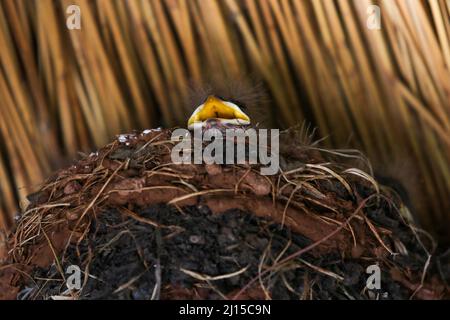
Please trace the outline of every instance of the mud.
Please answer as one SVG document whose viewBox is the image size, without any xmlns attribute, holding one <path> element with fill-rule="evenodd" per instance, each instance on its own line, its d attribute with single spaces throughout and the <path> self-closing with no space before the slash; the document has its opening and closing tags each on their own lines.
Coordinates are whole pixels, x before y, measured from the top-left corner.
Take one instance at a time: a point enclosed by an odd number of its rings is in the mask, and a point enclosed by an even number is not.
<svg viewBox="0 0 450 320">
<path fill-rule="evenodd" d="M 281 140 L 282 171 L 274 176 L 260 176 L 258 165 L 182 165 L 170 163 L 170 152 L 173 144 L 170 140 L 171 130 L 152 130 L 124 135 L 95 153 L 83 157 L 71 167 L 61 170 L 48 179 L 39 192 L 29 196 L 30 205 L 17 221 L 17 226 L 6 242 L 7 254 L 0 268 L 0 298 L 21 299 L 321 299 L 441 299 L 449 296 L 449 255 L 438 249 L 434 240 L 410 221 L 407 208 L 397 196 L 386 191 L 364 171 L 368 165 L 357 167 L 348 158 L 297 142 L 289 131 Z M 81 289 L 68 290 L 66 269 L 71 265 L 79 266 L 82 276 Z M 367 268 L 376 264 L 381 270 L 382 287 L 370 290 L 366 288 Z"/>
<path fill-rule="evenodd" d="M 75 297 L 82 299 L 218 299 L 242 298 L 263 299 L 268 297 L 275 299 L 299 299 L 303 298 L 324 299 L 368 299 L 378 297 L 382 299 L 408 299 L 411 291 L 394 281 L 394 276 L 387 272 L 382 272 L 383 290 L 364 291 L 368 275 L 365 271 L 368 265 L 375 264 L 377 259 L 342 259 L 338 251 L 321 257 L 307 253 L 299 259 L 275 268 L 265 279 L 236 296 L 238 292 L 260 273 L 262 268 L 275 265 L 282 257 L 293 253 L 311 244 L 311 240 L 271 221 L 241 211 L 231 210 L 219 215 L 212 213 L 208 207 L 200 206 L 185 207 L 182 213 L 164 204 L 141 210 L 135 214 L 140 219 L 112 210 L 103 213 L 90 226 L 89 234 L 79 245 L 70 245 L 61 267 L 65 271 L 69 265 L 77 265 L 83 270 L 88 270 L 89 276 L 83 277 L 84 285 Z M 18 299 L 47 299 L 63 295 L 68 290 L 58 268 L 54 263 L 50 268 L 38 268 L 32 274 L 37 284 L 21 289 Z M 410 272 L 420 272 L 421 264 L 395 259 L 411 268 Z"/>
</svg>

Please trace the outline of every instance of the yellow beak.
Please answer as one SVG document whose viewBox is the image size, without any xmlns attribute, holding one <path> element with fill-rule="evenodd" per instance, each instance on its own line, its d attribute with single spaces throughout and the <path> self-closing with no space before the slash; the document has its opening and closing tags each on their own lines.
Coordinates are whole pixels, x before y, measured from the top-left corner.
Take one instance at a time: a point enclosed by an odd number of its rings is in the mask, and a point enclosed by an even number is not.
<svg viewBox="0 0 450 320">
<path fill-rule="evenodd" d="M 218 119 L 218 120 L 226 123 L 241 124 L 250 124 L 250 118 L 236 105 L 230 102 L 224 101 L 213 96 L 209 96 L 204 104 L 200 105 L 194 112 L 191 116 L 188 121 L 188 128 L 192 129 L 195 123 L 201 123 L 209 119 Z"/>
</svg>

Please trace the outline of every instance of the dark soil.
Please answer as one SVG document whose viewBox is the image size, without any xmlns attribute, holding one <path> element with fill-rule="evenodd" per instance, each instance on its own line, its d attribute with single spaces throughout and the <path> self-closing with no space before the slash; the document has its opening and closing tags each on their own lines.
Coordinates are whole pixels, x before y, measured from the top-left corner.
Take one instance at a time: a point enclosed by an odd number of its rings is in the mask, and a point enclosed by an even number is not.
<svg viewBox="0 0 450 320">
<path fill-rule="evenodd" d="M 7 249 L 0 259 L 0 299 L 285 299 L 441 299 L 449 297 L 450 253 L 438 253 L 434 240 L 410 221 L 407 209 L 395 194 L 386 192 L 345 157 L 300 144 L 291 131 L 282 139 L 280 148 L 283 173 L 268 177 L 260 176 L 258 166 L 242 165 L 229 166 L 172 164 L 170 158 L 170 130 L 154 130 L 147 133 L 135 133 L 119 139 L 52 176 L 37 193 L 30 195 L 30 205 L 17 222 L 16 230 L 8 237 Z M 68 290 L 68 266 L 78 265 L 82 273 L 81 289 Z M 366 287 L 367 267 L 374 265 L 380 268 L 381 284 L 379 289 Z"/>
<path fill-rule="evenodd" d="M 102 213 L 90 226 L 89 234 L 80 244 L 69 247 L 63 263 L 63 271 L 70 265 L 80 266 L 84 270 L 88 267 L 89 277 L 78 295 L 79 299 L 214 299 L 231 298 L 259 274 L 261 268 L 273 265 L 280 259 L 311 244 L 310 240 L 266 219 L 236 210 L 232 210 L 216 216 L 205 206 L 185 207 L 182 214 L 166 204 L 140 210 L 138 216 L 147 220 L 143 222 L 127 217 L 113 209 Z M 279 267 L 263 280 L 265 290 L 261 290 L 260 284 L 255 284 L 238 298 L 265 299 L 266 295 L 274 299 L 298 299 L 302 298 L 325 299 L 408 299 L 412 292 L 395 281 L 390 273 L 385 270 L 381 274 L 382 281 L 381 290 L 365 290 L 367 277 L 366 267 L 375 263 L 377 259 L 343 259 L 338 252 L 322 256 L 307 253 L 299 259 Z M 31 274 L 37 284 L 21 290 L 18 299 L 46 299 L 63 294 L 67 289 L 57 267 L 54 263 L 50 268 L 38 268 Z M 411 254 L 410 258 L 398 256 L 390 262 L 409 268 L 410 272 L 420 272 L 425 262 L 419 257 L 423 254 Z M 202 277 L 223 275 L 225 279 L 203 281 L 181 270 L 192 271 Z M 398 228 L 399 222 L 382 217 L 385 224 Z M 160 226 L 149 225 L 150 221 Z M 430 273 L 437 272 L 431 268 Z M 233 276 L 238 271 L 243 272 Z"/>
</svg>

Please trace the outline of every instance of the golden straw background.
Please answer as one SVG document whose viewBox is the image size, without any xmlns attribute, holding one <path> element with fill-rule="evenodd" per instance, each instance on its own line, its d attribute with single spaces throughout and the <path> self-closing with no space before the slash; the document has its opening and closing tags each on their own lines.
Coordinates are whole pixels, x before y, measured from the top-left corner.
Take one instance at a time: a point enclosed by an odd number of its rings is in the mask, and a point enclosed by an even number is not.
<svg viewBox="0 0 450 320">
<path fill-rule="evenodd" d="M 283 128 L 307 121 L 317 126 L 328 147 L 344 148 L 357 147 L 366 152 L 375 168 L 384 175 L 402 180 L 423 223 L 430 229 L 448 228 L 450 213 L 450 0 L 389 0 L 379 1 L 357 0 L 240 0 L 91 0 L 0 0 L 0 225 L 10 226 L 18 205 L 54 170 L 81 151 L 87 152 L 112 140 L 116 134 L 146 127 L 184 125 L 186 120 L 182 106 L 187 94 L 187 84 L 193 80 L 199 80 L 213 70 L 218 74 L 227 72 L 234 76 L 254 74 L 261 78 L 270 93 L 273 121 Z M 82 30 L 66 29 L 66 8 L 71 4 L 80 5 Z M 366 25 L 368 17 L 367 7 L 372 4 L 381 6 L 382 30 L 369 30 Z"/>
</svg>

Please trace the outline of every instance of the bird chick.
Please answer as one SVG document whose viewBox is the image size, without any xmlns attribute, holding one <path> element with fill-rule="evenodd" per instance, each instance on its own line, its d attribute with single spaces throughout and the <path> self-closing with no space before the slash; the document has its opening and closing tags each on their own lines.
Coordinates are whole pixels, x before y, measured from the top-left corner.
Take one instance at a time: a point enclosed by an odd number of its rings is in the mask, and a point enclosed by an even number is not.
<svg viewBox="0 0 450 320">
<path fill-rule="evenodd" d="M 188 129 L 193 130 L 196 125 L 205 129 L 213 128 L 223 129 L 237 127 L 244 127 L 250 125 L 250 117 L 236 104 L 232 102 L 223 100 L 220 98 L 210 94 L 205 101 L 194 110 L 187 123 Z"/>
<path fill-rule="evenodd" d="M 223 74 L 220 78 L 214 77 L 207 77 L 203 82 L 191 83 L 188 96 L 184 108 L 187 112 L 192 112 L 188 119 L 187 128 L 193 130 L 194 126 L 198 126 L 205 130 L 209 128 L 216 128 L 221 129 L 234 128 L 261 127 L 261 125 L 268 125 L 267 121 L 270 116 L 270 111 L 266 89 L 261 81 L 254 78 L 241 76 L 233 77 Z M 191 111 L 194 106 L 195 110 Z"/>
</svg>

